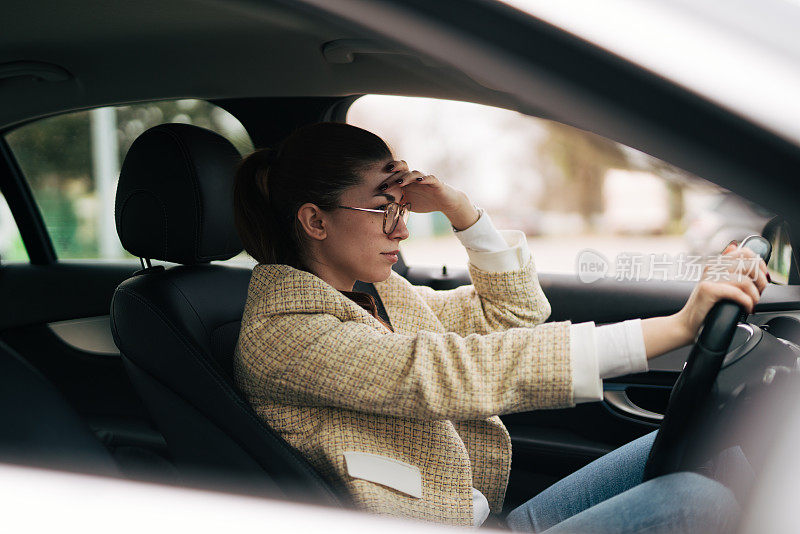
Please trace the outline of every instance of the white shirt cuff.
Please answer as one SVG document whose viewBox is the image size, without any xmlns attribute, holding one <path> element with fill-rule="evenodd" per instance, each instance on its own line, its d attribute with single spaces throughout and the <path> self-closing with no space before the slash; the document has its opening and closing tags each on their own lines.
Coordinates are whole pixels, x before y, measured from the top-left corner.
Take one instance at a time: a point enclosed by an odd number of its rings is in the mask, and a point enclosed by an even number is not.
<svg viewBox="0 0 800 534">
<path fill-rule="evenodd" d="M 490 252 L 503 250 L 508 248 L 508 246 L 495 227 L 489 215 L 483 210 L 479 208 L 480 215 L 477 221 L 467 228 L 463 230 L 454 230 L 454 233 L 465 247 L 477 251 L 485 251 Z"/>
<path fill-rule="evenodd" d="M 570 355 L 573 383 L 573 403 L 601 401 L 603 394 L 602 381 L 599 374 L 596 337 L 596 330 L 593 322 L 570 324 Z"/>
<path fill-rule="evenodd" d="M 597 327 L 595 332 L 599 373 L 600 378 L 607 378 L 648 371 L 648 365 L 640 319 L 636 319 Z"/>
<path fill-rule="evenodd" d="M 473 527 L 480 527 L 487 519 L 490 513 L 490 509 L 488 501 L 483 493 L 473 487 L 471 488 L 473 509 Z"/>
<path fill-rule="evenodd" d="M 455 231 L 455 234 L 467 251 L 471 264 L 481 270 L 489 272 L 501 272 L 518 270 L 524 267 L 530 260 L 531 254 L 526 237 L 523 232 L 516 230 L 497 231 L 486 211 L 482 211 L 479 219 L 471 226 L 465 230 Z"/>
</svg>

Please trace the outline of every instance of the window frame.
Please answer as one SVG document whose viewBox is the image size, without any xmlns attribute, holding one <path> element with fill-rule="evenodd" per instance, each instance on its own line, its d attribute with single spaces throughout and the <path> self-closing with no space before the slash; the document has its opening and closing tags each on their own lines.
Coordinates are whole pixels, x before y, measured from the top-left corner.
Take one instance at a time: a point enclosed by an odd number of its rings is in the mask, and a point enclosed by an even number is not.
<svg viewBox="0 0 800 534">
<path fill-rule="evenodd" d="M 167 98 L 147 101 L 114 103 L 83 109 L 73 109 L 21 122 L 9 128 L 0 129 L 0 193 L 4 196 L 12 214 L 31 265 L 47 266 L 63 262 L 95 262 L 98 258 L 85 258 L 79 259 L 59 258 L 58 254 L 46 225 L 42 212 L 36 201 L 29 183 L 5 137 L 19 128 L 30 126 L 40 121 L 74 113 L 91 111 L 99 108 L 142 104 L 149 102 L 176 101 L 182 98 Z M 226 106 L 214 100 L 195 98 L 229 113 L 242 124 L 253 145 L 257 147 L 255 140 L 244 122 Z"/>
</svg>

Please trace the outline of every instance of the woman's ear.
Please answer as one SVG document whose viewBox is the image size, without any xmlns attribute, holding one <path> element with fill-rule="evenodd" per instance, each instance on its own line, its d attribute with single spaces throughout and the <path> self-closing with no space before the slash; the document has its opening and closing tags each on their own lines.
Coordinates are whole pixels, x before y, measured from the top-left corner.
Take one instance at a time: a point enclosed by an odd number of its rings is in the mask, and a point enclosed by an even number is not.
<svg viewBox="0 0 800 534">
<path fill-rule="evenodd" d="M 321 241 L 327 237 L 327 232 L 324 219 L 324 213 L 319 207 L 312 203 L 305 203 L 298 210 L 297 217 L 305 234 L 310 238 Z"/>
</svg>

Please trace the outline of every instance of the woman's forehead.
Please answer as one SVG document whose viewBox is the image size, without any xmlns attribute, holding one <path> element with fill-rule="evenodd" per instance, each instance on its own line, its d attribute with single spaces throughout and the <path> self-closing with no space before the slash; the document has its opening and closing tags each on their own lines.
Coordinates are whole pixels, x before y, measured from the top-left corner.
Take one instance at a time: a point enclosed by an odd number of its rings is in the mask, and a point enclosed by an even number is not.
<svg viewBox="0 0 800 534">
<path fill-rule="evenodd" d="M 384 196 L 387 190 L 381 190 L 380 187 L 392 173 L 385 168 L 392 160 L 388 159 L 385 161 L 377 162 L 361 171 L 362 182 L 358 185 L 347 191 L 367 200 L 377 196 Z M 392 194 L 389 190 L 388 194 Z"/>
</svg>

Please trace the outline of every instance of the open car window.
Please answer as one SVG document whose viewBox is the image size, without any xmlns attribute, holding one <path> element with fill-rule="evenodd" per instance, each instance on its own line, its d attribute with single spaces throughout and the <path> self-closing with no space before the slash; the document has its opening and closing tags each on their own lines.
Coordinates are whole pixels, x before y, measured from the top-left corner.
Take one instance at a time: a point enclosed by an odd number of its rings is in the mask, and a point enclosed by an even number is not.
<svg viewBox="0 0 800 534">
<path fill-rule="evenodd" d="M 206 101 L 186 99 L 101 108 L 51 117 L 27 124 L 8 133 L 5 138 L 30 187 L 41 213 L 59 259 L 97 259 L 112 260 L 132 257 L 122 249 L 114 224 L 114 200 L 121 162 L 134 140 L 148 128 L 166 122 L 188 123 L 215 131 L 230 140 L 243 155 L 252 151 L 253 145 L 242 124 L 228 112 Z"/>
<path fill-rule="evenodd" d="M 723 250 L 731 240 L 740 240 L 750 234 L 759 234 L 772 213 L 724 189 L 648 155 L 602 137 L 552 121 L 524 115 L 513 111 L 463 102 L 367 94 L 354 102 L 348 112 L 347 121 L 376 133 L 388 142 L 396 157 L 407 161 L 410 167 L 431 174 L 463 191 L 490 215 L 498 228 L 525 231 L 539 272 L 583 274 L 588 282 L 600 275 L 621 280 L 698 279 L 700 267 Z M 409 265 L 466 265 L 467 257 L 442 214 L 412 214 L 408 224 L 412 236 L 402 246 L 404 257 Z"/>
</svg>

